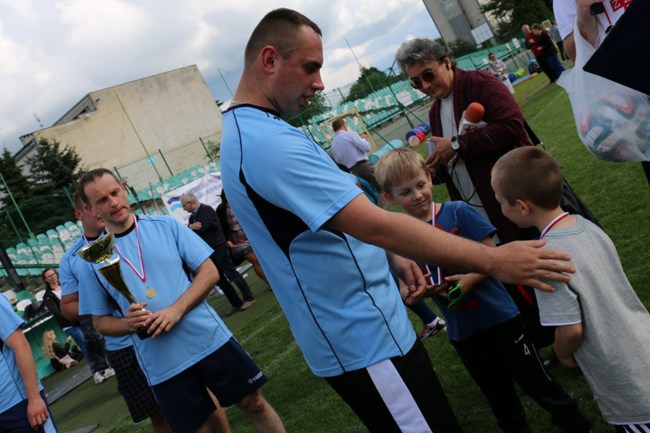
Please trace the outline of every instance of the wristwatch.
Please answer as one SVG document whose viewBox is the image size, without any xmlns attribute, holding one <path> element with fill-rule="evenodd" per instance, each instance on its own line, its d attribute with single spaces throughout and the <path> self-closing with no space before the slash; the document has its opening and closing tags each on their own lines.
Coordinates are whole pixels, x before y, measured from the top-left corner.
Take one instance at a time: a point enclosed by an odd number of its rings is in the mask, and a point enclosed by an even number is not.
<svg viewBox="0 0 650 433">
<path fill-rule="evenodd" d="M 458 152 L 460 148 L 460 144 L 458 141 L 456 136 L 455 136 L 451 138 L 451 148 L 456 152 Z"/>
</svg>

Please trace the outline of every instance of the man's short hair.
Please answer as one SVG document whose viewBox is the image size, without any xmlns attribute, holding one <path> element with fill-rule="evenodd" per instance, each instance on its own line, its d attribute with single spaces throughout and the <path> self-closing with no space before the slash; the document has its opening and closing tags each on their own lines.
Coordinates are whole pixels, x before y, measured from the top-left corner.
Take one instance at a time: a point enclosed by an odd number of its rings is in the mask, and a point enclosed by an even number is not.
<svg viewBox="0 0 650 433">
<path fill-rule="evenodd" d="M 510 205 L 514 205 L 517 200 L 525 200 L 543 209 L 550 210 L 557 208 L 560 204 L 563 187 L 563 177 L 561 167 L 555 158 L 548 152 L 540 148 L 532 146 L 524 146 L 512 150 L 501 157 L 495 164 L 492 171 L 492 176 L 497 184 L 501 195 Z"/>
<path fill-rule="evenodd" d="M 323 36 L 319 26 L 305 16 L 294 10 L 283 8 L 279 8 L 272 11 L 262 18 L 253 31 L 246 46 L 245 53 L 245 67 L 252 65 L 263 47 L 269 45 L 273 46 L 284 59 L 289 58 L 298 47 L 296 34 L 302 26 L 307 26 L 314 30 L 319 36 Z"/>
<path fill-rule="evenodd" d="M 537 30 L 542 30 L 542 28 L 539 23 L 535 23 L 534 25 L 533 23 L 532 29 Z"/>
<path fill-rule="evenodd" d="M 416 38 L 402 43 L 395 56 L 396 62 L 404 74 L 406 66 L 411 66 L 423 62 L 435 61 L 442 62 L 446 56 L 449 58 L 453 65 L 455 65 L 450 48 L 447 45 L 441 44 L 431 39 L 425 38 Z"/>
<path fill-rule="evenodd" d="M 90 183 L 95 181 L 95 179 L 100 178 L 105 175 L 111 175 L 118 183 L 122 183 L 117 177 L 111 170 L 104 168 L 97 168 L 89 171 L 84 174 L 80 179 L 78 183 L 77 191 L 80 197 L 85 204 L 90 204 L 89 199 L 85 193 L 84 189 L 86 185 Z"/>
<path fill-rule="evenodd" d="M 524 24 L 524 26 L 523 24 L 521 30 L 525 32 L 528 30 L 530 30 L 530 26 L 528 24 Z"/>
<path fill-rule="evenodd" d="M 335 119 L 332 123 L 332 128 L 335 132 L 339 130 L 343 127 L 345 126 L 345 120 L 342 118 L 337 118 L 339 119 Z"/>
<path fill-rule="evenodd" d="M 375 177 L 382 190 L 390 194 L 393 188 L 402 183 L 428 173 L 424 159 L 419 153 L 407 148 L 399 148 L 391 151 L 382 156 L 375 166 Z"/>
</svg>

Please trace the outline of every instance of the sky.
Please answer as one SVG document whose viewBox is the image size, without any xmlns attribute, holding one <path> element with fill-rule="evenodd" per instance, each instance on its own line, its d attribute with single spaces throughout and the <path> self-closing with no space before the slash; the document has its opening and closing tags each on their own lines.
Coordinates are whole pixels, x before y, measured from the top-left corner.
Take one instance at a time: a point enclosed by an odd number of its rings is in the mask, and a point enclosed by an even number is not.
<svg viewBox="0 0 650 433">
<path fill-rule="evenodd" d="M 322 73 L 326 91 L 352 83 L 359 77 L 359 64 L 384 70 L 392 65 L 396 50 L 403 41 L 416 37 L 438 38 L 439 34 L 422 0 L 385 0 L 381 2 L 368 0 L 284 0 L 137 0 L 0 0 L 0 146 L 15 152 L 21 147 L 19 136 L 50 126 L 88 93 L 196 63 L 216 100 L 228 101 L 235 90 L 242 71 L 244 47 L 253 28 L 268 11 L 280 7 L 296 9 L 317 23 L 323 32 L 324 63 Z"/>
</svg>

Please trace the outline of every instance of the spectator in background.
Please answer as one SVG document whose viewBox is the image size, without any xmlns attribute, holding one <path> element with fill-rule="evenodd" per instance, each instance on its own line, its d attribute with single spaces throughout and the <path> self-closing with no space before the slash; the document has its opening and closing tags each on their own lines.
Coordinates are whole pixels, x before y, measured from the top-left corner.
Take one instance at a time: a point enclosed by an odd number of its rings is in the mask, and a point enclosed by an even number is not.
<svg viewBox="0 0 650 433">
<path fill-rule="evenodd" d="M 551 21 L 551 26 L 549 29 L 549 33 L 551 38 L 556 45 L 562 60 L 565 61 L 569 59 L 564 49 L 564 43 L 557 26 L 555 21 Z"/>
<path fill-rule="evenodd" d="M 36 367 L 30 346 L 21 329 L 25 322 L 15 314 L 9 300 L 4 296 L 0 296 L 0 431 L 15 433 L 56 433 L 57 431 L 48 408 L 41 383 L 38 379 Z"/>
<path fill-rule="evenodd" d="M 332 127 L 335 133 L 335 136 L 332 142 L 330 152 L 332 157 L 336 163 L 345 166 L 350 172 L 372 184 L 377 191 L 381 191 L 374 175 L 374 166 L 368 162 L 367 154 L 371 148 L 370 143 L 365 135 L 360 135 L 353 131 L 347 128 L 344 118 L 338 118 L 332 122 Z"/>
<path fill-rule="evenodd" d="M 490 74 L 501 81 L 509 90 L 511 94 L 514 94 L 514 88 L 508 76 L 508 72 L 505 64 L 502 60 L 498 60 L 494 52 L 490 52 L 488 57 L 489 59 L 487 70 Z"/>
<path fill-rule="evenodd" d="M 56 335 L 53 330 L 46 330 L 43 335 L 43 353 L 47 359 L 49 359 L 53 368 L 58 371 L 69 368 L 77 364 L 83 357 L 77 346 L 71 346 L 72 338 L 68 336 L 64 346 L 57 342 Z"/>
<path fill-rule="evenodd" d="M 532 31 L 542 49 L 542 55 L 549 67 L 552 74 L 551 82 L 555 82 L 560 77 L 561 73 L 565 70 L 563 66 L 560 62 L 557 56 L 557 50 L 549 35 L 541 26 L 542 25 L 535 23 Z"/>
<path fill-rule="evenodd" d="M 545 56 L 542 53 L 542 48 L 539 43 L 538 39 L 535 36 L 531 30 L 529 25 L 523 25 L 522 30 L 525 35 L 525 47 L 531 51 L 535 59 L 542 71 L 546 74 L 552 84 L 557 78 L 555 72 L 550 66 L 546 60 Z"/>
<path fill-rule="evenodd" d="M 235 265 L 244 260 L 248 260 L 251 264 L 256 274 L 270 286 L 263 269 L 244 232 L 229 204 L 226 196 L 225 189 L 222 188 L 221 195 L 221 202 L 216 211 L 219 218 L 227 239 L 227 245 L 229 249 Z"/>
<path fill-rule="evenodd" d="M 253 294 L 245 280 L 237 270 L 230 254 L 223 228 L 213 208 L 199 202 L 196 196 L 192 194 L 185 194 L 180 197 L 183 209 L 191 214 L 188 226 L 212 248 L 213 252 L 210 257 L 217 268 L 222 277 L 218 285 L 223 291 L 231 305 L 231 309 L 226 315 L 230 315 L 250 308 L 256 301 Z M 243 301 L 239 296 L 232 285 L 233 282 L 237 285 L 243 296 Z"/>
<path fill-rule="evenodd" d="M 42 271 L 41 276 L 45 284 L 45 293 L 43 297 L 43 302 L 47 309 L 54 317 L 63 331 L 72 338 L 80 349 L 86 359 L 88 359 L 88 353 L 84 338 L 83 332 L 78 321 L 69 321 L 64 315 L 61 310 L 61 287 L 58 276 L 55 270 L 51 268 L 47 268 Z"/>
</svg>

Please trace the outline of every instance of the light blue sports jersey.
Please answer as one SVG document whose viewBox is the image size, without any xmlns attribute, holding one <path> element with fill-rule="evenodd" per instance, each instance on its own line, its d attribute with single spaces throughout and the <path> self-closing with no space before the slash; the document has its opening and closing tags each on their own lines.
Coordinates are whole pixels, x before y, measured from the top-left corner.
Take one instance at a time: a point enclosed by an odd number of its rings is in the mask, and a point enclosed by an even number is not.
<svg viewBox="0 0 650 433">
<path fill-rule="evenodd" d="M 90 268 L 91 264 L 83 260 L 77 255 L 77 251 L 88 244 L 85 238 L 82 235 L 65 253 L 61 261 L 59 269 L 59 276 L 61 287 L 61 292 L 62 296 L 74 294 L 79 292 L 79 278 L 76 276 L 81 274 L 80 267 Z M 122 336 L 118 337 L 110 336 L 104 336 L 106 348 L 108 350 L 119 350 L 130 346 L 133 344 L 129 336 Z M 120 313 L 115 312 L 115 317 L 122 317 Z"/>
<path fill-rule="evenodd" d="M 329 377 L 367 367 L 381 360 L 403 355 L 413 347 L 416 337 L 394 281 L 390 276 L 385 251 L 325 226 L 328 220 L 362 192 L 356 185 L 352 177 L 338 169 L 329 156 L 300 130 L 289 125 L 274 113 L 250 106 L 239 106 L 224 113 L 221 162 L 223 180 L 229 201 L 254 249 L 289 321 L 293 333 L 312 371 L 318 376 Z"/>
<path fill-rule="evenodd" d="M 18 369 L 13 350 L 6 344 L 6 340 L 17 330 L 23 326 L 25 322 L 15 314 L 8 299 L 4 296 L 0 294 L 0 340 L 2 340 L 2 349 L 0 352 L 0 413 L 4 412 L 27 398 L 23 381 Z M 39 381 L 39 389 L 42 390 L 42 386 Z"/>
<path fill-rule="evenodd" d="M 138 248 L 139 237 L 146 276 L 146 284 L 137 276 L 124 259 L 120 260 L 120 268 L 125 282 L 138 302 L 148 302 L 147 310 L 154 312 L 164 309 L 177 300 L 190 287 L 190 282 L 182 267 L 184 262 L 190 270 L 196 270 L 212 253 L 211 248 L 193 232 L 168 216 L 143 216 L 137 218 L 137 232 L 134 225 L 129 231 L 115 237 L 116 250 L 112 258 L 117 257 L 117 247 L 121 255 L 129 260 L 140 274 L 141 264 Z M 151 386 L 163 382 L 190 367 L 225 344 L 233 336 L 218 315 L 204 300 L 186 314 L 169 332 L 154 338 L 141 339 L 135 334 L 131 334 L 141 367 Z M 111 315 L 115 309 L 109 297 L 116 300 L 124 314 L 130 303 L 100 275 L 89 268 L 80 268 L 82 272 L 79 279 L 80 285 L 84 288 L 80 293 L 80 314 Z M 147 287 L 155 288 L 156 294 L 154 298 L 147 298 L 145 294 Z M 92 265 L 95 270 L 104 265 Z"/>
</svg>

